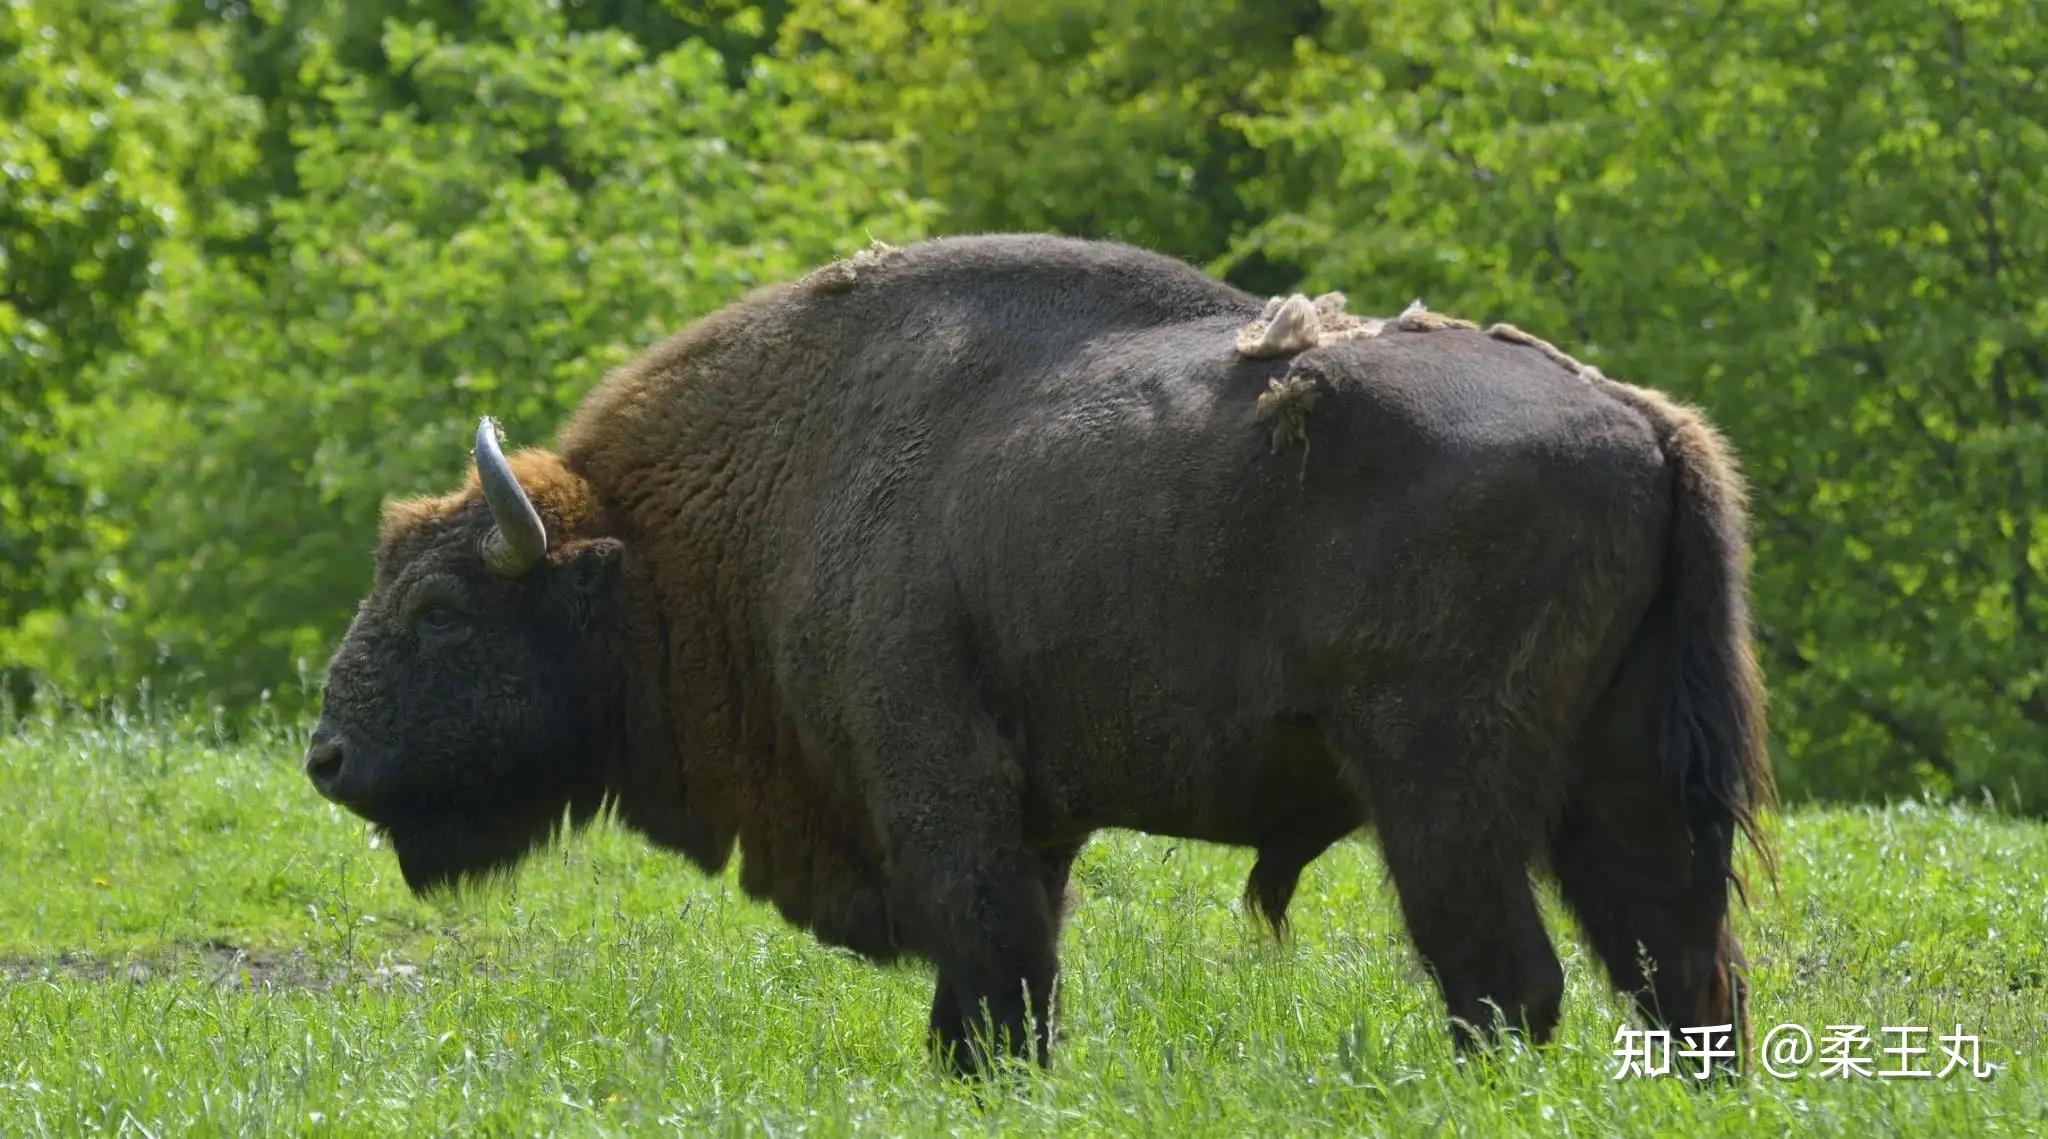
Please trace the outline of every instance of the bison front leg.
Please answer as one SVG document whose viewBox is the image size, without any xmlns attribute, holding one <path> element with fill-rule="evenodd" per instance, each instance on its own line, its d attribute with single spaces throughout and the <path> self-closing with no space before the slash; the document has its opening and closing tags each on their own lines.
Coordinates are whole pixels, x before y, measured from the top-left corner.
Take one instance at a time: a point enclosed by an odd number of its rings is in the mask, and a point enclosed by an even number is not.
<svg viewBox="0 0 2048 1139">
<path fill-rule="evenodd" d="M 1407 748 L 1391 749 L 1356 748 L 1376 830 L 1414 945 L 1437 982 L 1451 1018 L 1454 1038 L 1462 1051 L 1494 1041 L 1500 1029 L 1524 1033 L 1537 1044 L 1546 1041 L 1557 1023 L 1564 983 L 1561 965 L 1549 941 L 1528 876 L 1534 796 L 1510 790 L 1508 780 L 1539 766 L 1510 740 L 1492 742 L 1474 738 L 1471 724 L 1455 713 L 1419 731 Z"/>
<path fill-rule="evenodd" d="M 950 855 L 925 850 L 903 861 L 899 870 L 905 912 L 914 914 L 913 937 L 938 970 L 930 1023 L 932 1043 L 942 1060 L 964 1075 L 984 1071 L 999 1054 L 1049 1063 L 1051 996 L 1057 972 L 1055 923 L 1033 860 L 954 848 Z"/>
<path fill-rule="evenodd" d="M 935 1051 L 958 1071 L 972 1071 L 976 1055 L 968 1046 L 977 1025 L 992 1018 L 983 1013 L 987 1006 L 985 999 L 972 1009 L 952 980 L 952 975 L 942 968 L 937 980 L 928 1023 L 929 1038 Z M 1037 872 L 1051 913 L 1055 943 L 1064 916 L 1070 870 L 1080 846 L 1075 843 L 1044 852 L 1037 856 Z M 1040 1064 L 1048 1064 L 1058 986 L 1056 944 L 1051 959 L 1051 972 L 1037 989 L 1041 998 L 1029 1001 L 1033 1040 Z"/>
<path fill-rule="evenodd" d="M 887 848 L 890 897 L 910 946 L 935 965 L 938 978 L 929 1027 L 940 1057 L 964 1075 L 986 1070 L 998 1055 L 1049 1063 L 1051 998 L 1057 967 L 1058 893 L 1049 889 L 1048 860 L 1028 847 L 1022 829 L 1022 777 L 1011 745 L 973 705 L 934 699 L 935 686 L 920 686 L 911 698 L 875 698 L 869 784 Z M 1069 856 L 1057 860 L 1061 892 Z"/>
</svg>

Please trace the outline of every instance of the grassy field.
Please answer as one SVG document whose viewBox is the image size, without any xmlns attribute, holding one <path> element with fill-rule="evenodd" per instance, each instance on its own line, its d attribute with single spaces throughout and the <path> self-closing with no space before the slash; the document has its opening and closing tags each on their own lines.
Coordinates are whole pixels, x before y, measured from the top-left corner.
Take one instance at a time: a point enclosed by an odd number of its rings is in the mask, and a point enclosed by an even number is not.
<svg viewBox="0 0 2048 1139">
<path fill-rule="evenodd" d="M 920 1046 L 929 982 L 919 969 L 871 967 L 788 929 L 726 878 L 708 879 L 607 826 L 540 856 L 511 885 L 429 905 L 410 898 L 362 825 L 316 798 L 295 769 L 302 740 L 288 729 L 230 746 L 203 730 L 77 721 L 22 723 L 0 743 L 0 1134 L 766 1133 L 1357 1134 L 1869 1134 L 2047 1133 L 2048 827 L 1970 810 L 1909 804 L 1884 810 L 1797 810 L 1779 821 L 1785 852 L 1781 890 L 1761 890 L 1744 925 L 1755 967 L 1758 1032 L 1780 1022 L 1869 1025 L 1915 1025 L 1980 1034 L 1991 1078 L 1754 1080 L 1702 1089 L 1681 1078 L 1614 1080 L 1613 1038 L 1623 1015 L 1564 921 L 1555 924 L 1571 985 L 1557 1045 L 1474 1064 L 1454 1063 L 1434 999 L 1401 935 L 1390 890 L 1368 844 L 1346 843 L 1312 867 L 1295 907 L 1295 940 L 1278 948 L 1261 937 L 1237 905 L 1247 854 L 1129 836 L 1105 837 L 1083 854 L 1068 934 L 1061 1051 L 1052 1074 L 1019 1073 L 980 1088 L 939 1077 Z"/>
</svg>

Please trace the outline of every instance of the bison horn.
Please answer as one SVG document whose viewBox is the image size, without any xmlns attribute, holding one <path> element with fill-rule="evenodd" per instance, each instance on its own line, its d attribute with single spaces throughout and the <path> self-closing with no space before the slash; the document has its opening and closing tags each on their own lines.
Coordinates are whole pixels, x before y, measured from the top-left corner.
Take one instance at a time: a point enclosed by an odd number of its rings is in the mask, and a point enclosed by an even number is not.
<svg viewBox="0 0 2048 1139">
<path fill-rule="evenodd" d="M 489 568 L 500 576 L 513 577 L 526 573 L 538 563 L 547 549 L 547 535 L 539 513 L 517 480 L 500 447 L 498 426 L 488 415 L 481 420 L 475 437 L 474 458 L 482 492 L 496 524 L 483 541 L 482 553 Z"/>
</svg>

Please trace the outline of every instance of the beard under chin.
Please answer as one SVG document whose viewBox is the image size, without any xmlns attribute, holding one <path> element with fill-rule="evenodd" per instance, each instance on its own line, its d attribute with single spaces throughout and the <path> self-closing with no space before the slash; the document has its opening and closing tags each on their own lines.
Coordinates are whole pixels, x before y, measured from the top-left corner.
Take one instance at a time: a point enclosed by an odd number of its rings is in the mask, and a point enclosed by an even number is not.
<svg viewBox="0 0 2048 1139">
<path fill-rule="evenodd" d="M 439 810 L 385 823 L 377 828 L 390 840 L 406 885 L 416 896 L 486 880 L 508 872 L 529 854 L 592 817 L 597 803 L 582 804 L 575 795 L 518 803 L 500 803 L 474 810 Z"/>
</svg>

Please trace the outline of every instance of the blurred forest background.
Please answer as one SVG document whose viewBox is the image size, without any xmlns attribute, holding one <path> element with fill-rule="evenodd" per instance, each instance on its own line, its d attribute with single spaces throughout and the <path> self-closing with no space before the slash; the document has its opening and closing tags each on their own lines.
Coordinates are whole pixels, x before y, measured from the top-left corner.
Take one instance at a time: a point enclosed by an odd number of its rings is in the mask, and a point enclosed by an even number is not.
<svg viewBox="0 0 2048 1139">
<path fill-rule="evenodd" d="M 602 374 L 697 315 L 878 238 L 1027 228 L 1124 239 L 1185 257 L 1257 292 L 1345 289 L 1355 310 L 1391 313 L 1418 295 L 1443 312 L 1521 324 L 1611 373 L 1703 404 L 1743 453 L 1754 492 L 1757 605 L 1781 776 L 1793 796 L 1988 795 L 2038 814 L 2048 809 L 2048 330 L 2048 24 L 2039 0 L 1881 4 L 1859 0 L 1442 4 L 1439 0 L 797 0 L 630 3 L 619 0 L 0 0 L 0 677 L 15 696 L 302 712 L 367 580 L 379 500 L 454 483 L 478 413 L 502 416 L 514 440 L 544 443 Z"/>
</svg>

